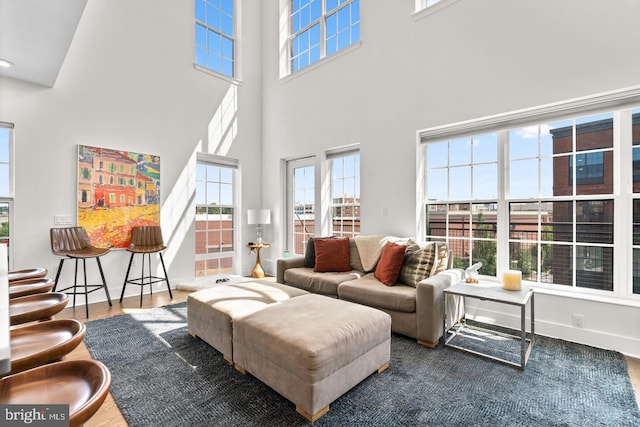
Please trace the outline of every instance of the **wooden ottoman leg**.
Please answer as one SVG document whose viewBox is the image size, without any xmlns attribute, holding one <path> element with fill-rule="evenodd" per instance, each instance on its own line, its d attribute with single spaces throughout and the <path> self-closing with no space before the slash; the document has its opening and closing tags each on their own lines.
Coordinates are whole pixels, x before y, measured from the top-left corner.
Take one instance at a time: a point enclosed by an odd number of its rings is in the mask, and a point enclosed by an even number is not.
<svg viewBox="0 0 640 427">
<path fill-rule="evenodd" d="M 324 415 L 329 411 L 329 405 L 326 406 L 319 411 L 314 414 L 310 414 L 298 406 L 296 406 L 296 411 L 306 419 L 310 422 L 314 422 Z"/>
</svg>

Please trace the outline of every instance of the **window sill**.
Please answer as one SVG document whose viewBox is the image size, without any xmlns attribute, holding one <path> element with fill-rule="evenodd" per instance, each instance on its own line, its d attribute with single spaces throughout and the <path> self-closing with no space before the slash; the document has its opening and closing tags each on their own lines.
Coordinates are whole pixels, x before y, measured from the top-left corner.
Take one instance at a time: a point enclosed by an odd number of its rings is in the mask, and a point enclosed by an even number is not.
<svg viewBox="0 0 640 427">
<path fill-rule="evenodd" d="M 554 288 L 543 285 L 534 284 L 523 280 L 523 286 L 533 288 L 536 293 L 545 295 L 593 302 L 605 304 L 615 305 L 640 308 L 640 295 L 624 296 L 616 296 L 612 294 L 604 295 L 600 293 L 596 294 L 597 290 L 593 290 L 594 293 L 587 293 L 588 289 L 568 290 L 573 288 L 569 288 L 566 290 Z M 501 283 L 495 277 L 482 277 L 482 279 L 490 282 Z"/>
<path fill-rule="evenodd" d="M 443 0 L 435 4 L 416 11 L 412 14 L 415 21 L 420 20 L 438 12 L 459 1 L 460 0 Z"/>
<path fill-rule="evenodd" d="M 207 68 L 194 63 L 193 65 L 195 70 L 202 72 L 209 75 L 220 79 L 228 82 L 234 85 L 239 86 L 243 86 L 243 81 L 239 79 L 230 77 Z"/>
<path fill-rule="evenodd" d="M 357 49 L 361 47 L 362 41 L 359 41 L 335 53 L 325 57 L 310 65 L 295 72 L 291 72 L 279 78 L 281 82 L 286 82 L 291 80 L 297 77 L 305 74 L 320 67 Z"/>
</svg>

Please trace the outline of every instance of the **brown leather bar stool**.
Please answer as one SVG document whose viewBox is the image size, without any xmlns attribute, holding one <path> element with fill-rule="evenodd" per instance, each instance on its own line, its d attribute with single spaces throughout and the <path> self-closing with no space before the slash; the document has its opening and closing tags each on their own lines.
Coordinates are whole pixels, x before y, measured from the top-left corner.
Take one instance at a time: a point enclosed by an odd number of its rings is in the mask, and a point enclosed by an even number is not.
<svg viewBox="0 0 640 427">
<path fill-rule="evenodd" d="M 108 289 L 99 257 L 110 252 L 110 248 L 98 248 L 92 245 L 87 233 L 83 227 L 67 227 L 63 228 L 51 228 L 50 233 L 50 239 L 52 252 L 56 255 L 63 257 L 60 261 L 55 280 L 56 283 L 53 289 L 55 292 L 64 262 L 68 259 L 75 259 L 75 267 L 74 284 L 58 291 L 73 295 L 73 307 L 75 307 L 76 294 L 85 294 L 85 303 L 86 317 L 89 318 L 88 299 L 88 294 L 104 288 L 109 306 L 112 306 Z M 97 263 L 102 281 L 102 284 L 92 285 L 87 285 L 86 263 L 86 259 L 94 258 Z M 82 260 L 84 276 L 84 291 L 77 291 L 78 260 Z M 70 293 L 66 291 L 73 289 Z"/>
<path fill-rule="evenodd" d="M 128 283 L 140 286 L 140 306 L 142 306 L 143 290 L 145 285 L 149 285 L 151 294 L 152 294 L 152 284 L 165 281 L 171 298 L 173 298 L 170 285 L 162 255 L 162 251 L 166 249 L 163 240 L 160 226 L 137 226 L 132 228 L 132 234 L 130 244 L 126 251 L 131 252 L 130 260 L 126 274 L 120 299 L 121 303 Z M 142 262 L 141 277 L 134 279 L 129 279 L 129 275 L 135 254 L 142 254 Z M 164 274 L 164 278 L 152 275 L 151 268 L 151 253 L 158 253 Z M 145 255 L 147 255 L 148 265 L 148 273 L 146 276 L 144 271 L 145 261 Z"/>
<path fill-rule="evenodd" d="M 42 278 L 46 276 L 48 271 L 46 268 L 31 268 L 33 269 L 28 269 L 12 271 L 8 272 L 8 278 L 9 282 L 31 279 L 35 279 Z"/>
<path fill-rule="evenodd" d="M 52 279 L 43 277 L 43 278 L 19 280 L 20 281 L 9 282 L 8 290 L 10 299 L 33 294 L 50 292 L 54 286 L 54 282 Z"/>
<path fill-rule="evenodd" d="M 10 330 L 11 363 L 11 370 L 10 375 L 39 366 L 62 360 L 65 356 L 77 347 L 83 339 L 86 333 L 86 326 L 80 321 L 73 319 L 61 319 L 57 320 L 50 320 L 19 327 Z"/>
<path fill-rule="evenodd" d="M 14 298 L 9 300 L 9 320 L 11 326 L 37 321 L 42 321 L 49 320 L 55 315 L 64 309 L 68 302 L 69 298 L 66 294 L 59 292 L 48 292 L 46 293 L 35 294 Z"/>
<path fill-rule="evenodd" d="M 98 410 L 110 392 L 111 381 L 111 373 L 103 363 L 93 360 L 67 360 L 44 365 L 15 374 L 0 379 L 0 404 L 6 405 L 11 404 L 47 405 L 60 404 L 69 405 L 69 427 L 83 426 Z"/>
</svg>

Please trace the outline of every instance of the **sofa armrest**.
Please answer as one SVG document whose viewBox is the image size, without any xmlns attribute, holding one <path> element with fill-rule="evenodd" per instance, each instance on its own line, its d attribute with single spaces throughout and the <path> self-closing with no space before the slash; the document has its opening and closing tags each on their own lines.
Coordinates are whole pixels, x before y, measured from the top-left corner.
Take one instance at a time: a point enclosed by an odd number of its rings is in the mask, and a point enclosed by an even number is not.
<svg viewBox="0 0 640 427">
<path fill-rule="evenodd" d="M 281 258 L 277 259 L 277 269 L 276 280 L 278 283 L 285 284 L 284 277 L 284 273 L 287 269 L 292 268 L 304 267 L 304 256 L 294 256 L 287 258 Z"/>
<path fill-rule="evenodd" d="M 460 269 L 449 269 L 423 280 L 417 284 L 416 301 L 417 329 L 417 338 L 419 343 L 434 348 L 437 344 L 443 332 L 444 306 L 444 295 L 443 290 L 448 287 L 461 281 L 464 275 L 464 270 Z"/>
</svg>

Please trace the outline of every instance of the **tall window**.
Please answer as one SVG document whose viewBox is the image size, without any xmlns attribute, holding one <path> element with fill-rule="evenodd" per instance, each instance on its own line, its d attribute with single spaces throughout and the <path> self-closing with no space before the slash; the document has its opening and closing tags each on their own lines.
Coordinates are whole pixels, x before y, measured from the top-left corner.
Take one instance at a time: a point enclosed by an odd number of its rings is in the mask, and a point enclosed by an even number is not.
<svg viewBox="0 0 640 427">
<path fill-rule="evenodd" d="M 522 271 L 524 280 L 560 289 L 569 288 L 610 292 L 640 294 L 640 184 L 636 177 L 636 160 L 617 171 L 615 164 L 633 151 L 633 159 L 640 158 L 640 109 L 546 122 L 454 139 L 425 141 L 425 198 L 426 238 L 433 240 L 445 240 L 449 242 L 459 266 L 465 267 L 480 260 L 483 264 L 480 274 L 495 276 L 502 269 L 510 268 Z M 625 267 L 616 264 L 614 241 L 630 242 L 633 248 L 633 291 L 624 279 L 615 287 L 613 270 Z M 631 211 L 632 191 L 633 219 L 629 224 L 616 224 L 614 237 L 614 216 L 627 217 L 616 213 Z M 633 179 L 618 178 L 622 174 L 633 174 Z M 619 251 L 621 259 L 627 258 Z"/>
<path fill-rule="evenodd" d="M 632 190 L 633 194 L 632 199 L 633 208 L 632 221 L 632 252 L 633 288 L 633 294 L 640 294 L 640 108 L 632 110 L 632 128 L 631 132 L 632 148 Z"/>
<path fill-rule="evenodd" d="M 331 185 L 331 221 L 332 233 L 337 236 L 352 237 L 360 233 L 360 153 L 336 154 L 330 157 Z"/>
<path fill-rule="evenodd" d="M 291 0 L 290 60 L 293 73 L 316 62 L 323 58 L 357 42 L 360 40 L 360 14 L 359 10 L 360 0 Z"/>
<path fill-rule="evenodd" d="M 441 9 L 460 0 L 415 0 L 415 10 L 416 12 L 427 9 Z M 438 7 L 433 7 L 434 5 L 438 5 Z"/>
<path fill-rule="evenodd" d="M 11 236 L 11 218 L 13 198 L 12 171 L 12 155 L 11 157 L 13 142 L 13 125 L 8 123 L 0 122 L 0 243 L 5 243 L 10 246 Z"/>
<path fill-rule="evenodd" d="M 234 177 L 235 167 L 198 161 L 196 169 L 196 277 L 232 272 L 235 247 L 235 220 Z"/>
<path fill-rule="evenodd" d="M 498 177 L 498 151 L 497 134 L 488 134 L 431 143 L 426 146 L 427 178 L 427 199 L 429 203 L 426 213 L 427 223 L 427 233 L 433 240 L 447 240 L 455 254 L 455 266 L 465 268 L 476 262 L 483 262 L 483 274 L 496 275 L 496 228 Z"/>
<path fill-rule="evenodd" d="M 195 0 L 195 19 L 196 64 L 229 77 L 234 77 L 235 73 L 234 69 L 235 59 L 234 49 L 235 45 L 234 16 L 234 0 Z"/>
<path fill-rule="evenodd" d="M 315 198 L 316 194 L 315 189 L 315 174 L 316 170 L 313 158 L 297 160 L 288 162 L 288 208 L 289 212 L 288 219 L 288 244 L 287 249 L 294 254 L 304 254 L 307 242 L 309 238 L 314 236 L 316 227 L 315 218 Z"/>
</svg>

